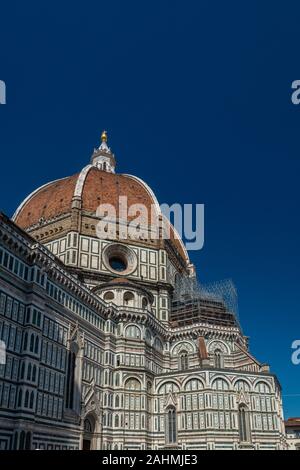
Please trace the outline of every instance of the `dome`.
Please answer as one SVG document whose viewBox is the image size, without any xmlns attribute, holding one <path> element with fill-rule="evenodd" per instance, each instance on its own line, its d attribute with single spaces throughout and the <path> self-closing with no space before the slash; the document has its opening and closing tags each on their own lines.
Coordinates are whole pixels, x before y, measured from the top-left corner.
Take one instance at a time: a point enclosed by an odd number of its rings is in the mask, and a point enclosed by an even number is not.
<svg viewBox="0 0 300 470">
<path fill-rule="evenodd" d="M 14 216 L 14 220 L 22 229 L 27 229 L 36 225 L 42 221 L 55 219 L 71 212 L 73 199 L 79 198 L 81 203 L 81 210 L 91 214 L 95 214 L 100 204 L 112 204 L 118 212 L 119 202 L 119 196 L 127 196 L 128 206 L 135 204 L 143 204 L 147 208 L 150 216 L 151 206 L 159 207 L 155 197 L 143 182 L 132 176 L 119 174 L 109 173 L 92 166 L 86 171 L 84 170 L 80 173 L 57 181 L 51 182 L 33 192 L 19 207 Z"/>
<path fill-rule="evenodd" d="M 29 195 L 20 205 L 13 217 L 14 222 L 21 228 L 26 230 L 38 224 L 43 220 L 51 220 L 71 211 L 72 200 L 77 180 L 79 175 L 77 174 L 72 176 L 51 182 L 39 188 Z"/>
<path fill-rule="evenodd" d="M 147 209 L 148 219 L 147 223 L 151 225 L 151 210 L 155 212 L 156 216 L 161 217 L 160 206 L 152 190 L 144 181 L 134 176 L 125 174 L 118 174 L 114 173 L 115 159 L 107 145 L 107 137 L 103 133 L 101 146 L 94 151 L 91 163 L 84 168 L 80 173 L 45 184 L 33 192 L 20 204 L 13 217 L 14 222 L 20 227 L 28 232 L 38 240 L 43 241 L 54 233 L 54 229 L 51 229 L 51 224 L 55 224 L 55 232 L 73 230 L 83 233 L 88 224 L 83 224 L 83 216 L 97 218 L 96 212 L 100 205 L 109 204 L 115 208 L 117 217 L 119 219 L 119 196 L 126 196 L 128 208 L 135 204 L 142 205 Z M 180 256 L 186 266 L 189 262 L 187 252 L 181 240 L 176 234 L 175 228 L 171 224 L 170 237 L 171 246 L 175 250 L 175 254 Z M 74 230 L 74 220 L 76 220 L 77 226 Z M 127 220 L 135 219 L 136 215 Z M 43 229 L 47 225 L 47 232 Z M 161 240 L 155 241 L 157 244 Z M 98 222 L 94 220 L 94 224 Z"/>
</svg>

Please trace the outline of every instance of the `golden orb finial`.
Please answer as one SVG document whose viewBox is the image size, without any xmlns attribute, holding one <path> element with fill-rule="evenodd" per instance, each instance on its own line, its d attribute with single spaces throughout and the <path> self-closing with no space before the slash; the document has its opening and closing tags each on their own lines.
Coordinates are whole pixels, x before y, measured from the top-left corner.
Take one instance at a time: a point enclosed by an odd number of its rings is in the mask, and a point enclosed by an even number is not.
<svg viewBox="0 0 300 470">
<path fill-rule="evenodd" d="M 102 142 L 107 142 L 108 138 L 107 135 L 107 131 L 104 130 L 101 135 L 101 138 Z"/>
</svg>

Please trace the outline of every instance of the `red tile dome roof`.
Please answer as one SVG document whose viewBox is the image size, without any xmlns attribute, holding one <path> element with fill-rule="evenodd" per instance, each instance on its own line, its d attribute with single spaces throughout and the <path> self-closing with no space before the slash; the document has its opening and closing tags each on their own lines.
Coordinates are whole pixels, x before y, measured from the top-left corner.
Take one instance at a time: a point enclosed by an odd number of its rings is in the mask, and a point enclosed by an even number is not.
<svg viewBox="0 0 300 470">
<path fill-rule="evenodd" d="M 145 184 L 131 176 L 124 175 L 105 172 L 100 170 L 95 167 L 91 167 L 87 173 L 81 191 L 81 209 L 90 213 L 95 213 L 100 204 L 112 204 L 118 211 L 119 203 L 119 196 L 127 196 L 128 207 L 133 204 L 143 204 L 148 210 L 150 216 L 151 206 L 158 204 L 147 189 Z M 21 205 L 15 216 L 15 221 L 21 228 L 26 229 L 34 225 L 38 224 L 41 219 L 49 220 L 70 212 L 72 208 L 72 201 L 75 194 L 76 187 L 79 183 L 80 173 L 72 176 L 47 184 L 31 194 Z"/>
<path fill-rule="evenodd" d="M 115 206 L 118 217 L 119 196 L 126 196 L 128 208 L 134 204 L 142 204 L 148 209 L 148 221 L 150 224 L 151 212 L 151 208 L 155 208 L 156 213 L 160 215 L 160 210 L 158 202 L 154 194 L 145 182 L 138 178 L 130 175 L 118 174 L 111 172 L 103 171 L 92 165 L 88 165 L 79 173 L 72 176 L 51 182 L 39 188 L 28 196 L 21 204 L 14 215 L 13 219 L 17 225 L 26 230 L 45 222 L 54 220 L 61 216 L 71 214 L 72 208 L 72 204 L 74 200 L 80 201 L 81 211 L 88 214 L 95 214 L 100 204 L 110 204 Z M 171 241 L 174 248 L 184 261 L 188 261 L 187 253 L 181 240 L 176 238 L 172 225 L 171 228 Z"/>
<path fill-rule="evenodd" d="M 55 218 L 63 214 L 70 213 L 72 201 L 76 184 L 78 178 L 78 174 L 72 176 L 46 184 L 35 191 L 28 196 L 19 207 L 13 218 L 16 224 L 22 228 L 27 229 L 32 226 L 38 224 L 41 219 L 47 220 Z"/>
</svg>

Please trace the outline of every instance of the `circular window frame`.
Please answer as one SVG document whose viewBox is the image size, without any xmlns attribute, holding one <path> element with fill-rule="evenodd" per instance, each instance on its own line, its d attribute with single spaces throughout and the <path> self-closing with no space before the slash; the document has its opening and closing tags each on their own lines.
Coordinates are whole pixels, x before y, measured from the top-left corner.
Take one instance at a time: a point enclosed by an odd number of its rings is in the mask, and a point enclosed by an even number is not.
<svg viewBox="0 0 300 470">
<path fill-rule="evenodd" d="M 125 245 L 114 243 L 106 246 L 103 251 L 103 257 L 102 255 L 103 262 L 107 270 L 108 270 L 112 273 L 117 275 L 121 277 L 126 276 L 133 273 L 137 268 L 137 257 L 135 252 L 131 249 Z M 123 271 L 113 269 L 109 261 L 113 258 L 119 258 L 123 261 L 126 267 Z"/>
<path fill-rule="evenodd" d="M 103 300 L 108 303 L 113 302 L 115 300 L 115 296 L 113 292 L 110 290 L 105 292 L 104 292 L 103 296 Z M 111 298 L 108 298 L 109 297 Z"/>
</svg>

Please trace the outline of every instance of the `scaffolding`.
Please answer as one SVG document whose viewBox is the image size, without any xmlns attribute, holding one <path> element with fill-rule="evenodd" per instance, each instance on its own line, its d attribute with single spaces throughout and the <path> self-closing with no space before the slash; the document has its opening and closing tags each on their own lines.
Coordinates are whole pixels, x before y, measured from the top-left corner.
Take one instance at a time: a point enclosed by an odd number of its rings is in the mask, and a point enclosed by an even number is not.
<svg viewBox="0 0 300 470">
<path fill-rule="evenodd" d="M 195 277 L 177 276 L 173 297 L 171 317 L 171 321 L 179 326 L 199 322 L 213 323 L 219 325 L 230 326 L 239 325 L 237 291 L 233 282 L 229 279 L 207 284 L 201 284 Z"/>
</svg>

